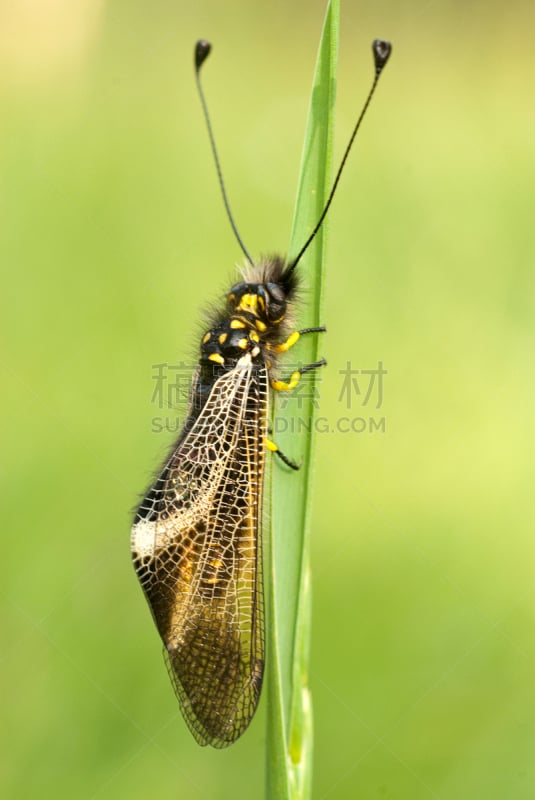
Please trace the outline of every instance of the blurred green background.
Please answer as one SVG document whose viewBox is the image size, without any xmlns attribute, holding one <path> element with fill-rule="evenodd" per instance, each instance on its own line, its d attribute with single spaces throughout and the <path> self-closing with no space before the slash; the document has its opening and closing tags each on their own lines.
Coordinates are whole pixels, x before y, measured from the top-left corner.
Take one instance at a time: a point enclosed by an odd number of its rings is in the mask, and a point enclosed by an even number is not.
<svg viewBox="0 0 535 800">
<path fill-rule="evenodd" d="M 205 83 L 231 198 L 243 237 L 254 253 L 285 250 L 289 235 L 309 90 L 325 8 L 323 0 L 287 3 L 46 0 L 0 4 L 0 260 L 2 271 L 2 677 L 0 793 L 4 798 L 262 798 L 265 699 L 248 733 L 229 751 L 200 750 L 185 728 L 161 659 L 159 643 L 129 560 L 130 512 L 174 435 L 153 432 L 153 418 L 166 414 L 153 403 L 152 364 L 192 359 L 199 338 L 199 310 L 233 282 L 240 255 L 224 215 L 193 80 L 192 45 L 201 35 L 216 43 Z M 321 413 L 335 431 L 318 435 L 313 534 L 314 611 L 311 671 L 315 721 L 314 797 L 425 800 L 522 800 L 535 797 L 534 487 L 534 259 L 535 109 L 534 6 L 527 2 L 346 2 L 342 6 L 336 153 L 340 155 L 372 77 L 370 41 L 378 35 L 394 41 L 394 52 L 342 183 L 331 215 L 324 348 L 330 366 L 321 376 Z M 339 401 L 346 362 L 359 369 L 387 368 L 382 409 Z M 336 432 L 341 416 L 369 420 L 360 434 Z M 369 416 L 386 420 L 385 433 L 370 428 Z"/>
</svg>

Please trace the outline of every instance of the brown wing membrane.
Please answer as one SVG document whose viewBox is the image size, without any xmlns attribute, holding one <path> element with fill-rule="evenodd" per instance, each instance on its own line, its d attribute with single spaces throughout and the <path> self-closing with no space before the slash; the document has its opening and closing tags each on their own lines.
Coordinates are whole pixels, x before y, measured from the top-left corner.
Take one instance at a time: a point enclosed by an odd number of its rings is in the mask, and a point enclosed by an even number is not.
<svg viewBox="0 0 535 800">
<path fill-rule="evenodd" d="M 245 731 L 256 709 L 262 682 L 264 659 L 264 633 L 261 555 L 261 511 L 265 424 L 268 386 L 266 368 L 253 364 L 248 353 L 235 368 L 217 379 L 202 410 L 169 459 L 141 507 L 132 530 L 132 548 L 135 567 L 165 647 L 166 660 L 185 719 L 198 742 L 222 748 L 232 743 Z"/>
</svg>

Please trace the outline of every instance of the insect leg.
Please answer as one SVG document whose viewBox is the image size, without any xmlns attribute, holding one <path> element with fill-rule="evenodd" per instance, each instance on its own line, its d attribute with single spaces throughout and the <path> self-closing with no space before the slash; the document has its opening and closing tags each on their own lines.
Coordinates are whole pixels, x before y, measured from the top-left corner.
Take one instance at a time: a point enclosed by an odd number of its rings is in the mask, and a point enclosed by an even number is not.
<svg viewBox="0 0 535 800">
<path fill-rule="evenodd" d="M 277 455 L 287 466 L 296 471 L 300 469 L 300 465 L 297 464 L 289 458 L 281 451 L 276 443 L 271 440 L 266 438 L 265 443 L 267 449 Z"/>
<path fill-rule="evenodd" d="M 323 357 L 321 360 L 301 367 L 293 372 L 288 381 L 272 380 L 271 383 L 272 388 L 277 391 L 292 391 L 298 384 L 301 378 L 301 375 L 312 370 L 326 365 L 326 361 Z"/>
<path fill-rule="evenodd" d="M 325 365 L 327 360 L 322 359 L 319 361 L 311 364 L 305 365 L 292 373 L 289 381 L 271 380 L 271 387 L 277 391 L 292 391 L 298 384 L 302 374 Z M 285 352 L 298 342 L 300 337 L 305 334 L 326 332 L 326 326 L 319 326 L 317 327 L 311 327 L 292 332 L 286 341 L 272 347 L 273 351 L 278 353 Z M 286 465 L 295 470 L 297 470 L 301 467 L 284 454 L 273 441 L 266 439 L 265 441 L 267 449 L 271 452 L 275 453 Z"/>
<path fill-rule="evenodd" d="M 320 361 L 305 365 L 292 373 L 289 381 L 272 380 L 271 383 L 272 388 L 277 391 L 291 391 L 297 386 L 303 373 L 307 372 L 320 367 L 326 365 L 326 359 L 321 359 Z M 297 470 L 301 467 L 283 453 L 275 443 L 269 439 L 265 439 L 265 443 L 268 450 L 276 454 L 286 465 L 295 470 Z M 317 328 L 309 331 L 316 332 Z"/>
<path fill-rule="evenodd" d="M 311 327 L 292 332 L 286 341 L 271 347 L 272 350 L 277 353 L 285 352 L 295 345 L 301 336 L 305 334 L 326 332 L 326 326 L 319 326 L 317 327 Z"/>
</svg>

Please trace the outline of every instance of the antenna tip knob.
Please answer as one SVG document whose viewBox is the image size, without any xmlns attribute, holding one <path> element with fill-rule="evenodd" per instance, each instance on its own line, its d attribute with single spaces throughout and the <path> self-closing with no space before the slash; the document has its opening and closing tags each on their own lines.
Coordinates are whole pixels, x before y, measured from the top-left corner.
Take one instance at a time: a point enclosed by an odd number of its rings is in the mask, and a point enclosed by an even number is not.
<svg viewBox="0 0 535 800">
<path fill-rule="evenodd" d="M 202 39 L 196 42 L 194 57 L 195 61 L 195 65 L 196 71 L 199 71 L 202 65 L 210 53 L 213 46 L 207 41 Z"/>
<path fill-rule="evenodd" d="M 376 71 L 378 75 L 386 64 L 392 51 L 392 45 L 389 41 L 377 39 L 372 42 L 372 48 Z"/>
</svg>

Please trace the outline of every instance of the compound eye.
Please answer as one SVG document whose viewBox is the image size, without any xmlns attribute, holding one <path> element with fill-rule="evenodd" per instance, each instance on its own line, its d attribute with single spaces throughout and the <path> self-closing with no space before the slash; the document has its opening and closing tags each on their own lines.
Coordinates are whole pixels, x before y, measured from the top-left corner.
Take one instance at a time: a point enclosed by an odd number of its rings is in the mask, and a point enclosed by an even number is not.
<svg viewBox="0 0 535 800">
<path fill-rule="evenodd" d="M 286 314 L 286 294 L 280 285 L 273 283 L 269 283 L 265 285 L 267 297 L 267 316 L 270 321 L 278 321 Z"/>
<path fill-rule="evenodd" d="M 285 304 L 286 294 L 283 288 L 279 284 L 273 283 L 266 283 L 265 286 L 266 291 L 270 299 L 276 303 L 283 305 Z"/>
</svg>

